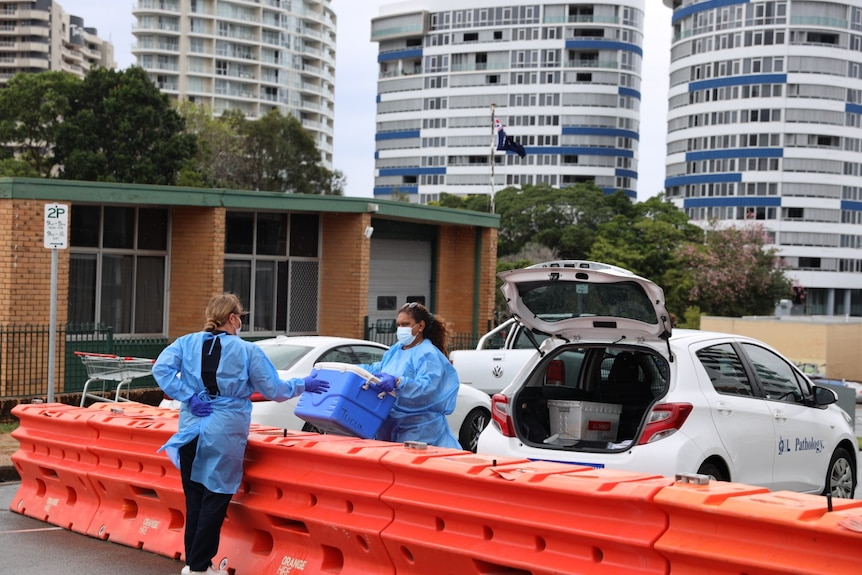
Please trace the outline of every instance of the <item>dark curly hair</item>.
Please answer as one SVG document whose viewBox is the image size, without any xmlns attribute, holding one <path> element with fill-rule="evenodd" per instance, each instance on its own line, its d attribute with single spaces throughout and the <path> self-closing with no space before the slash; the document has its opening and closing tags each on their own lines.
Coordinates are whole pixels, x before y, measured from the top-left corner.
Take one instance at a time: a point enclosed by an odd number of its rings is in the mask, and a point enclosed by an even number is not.
<svg viewBox="0 0 862 575">
<path fill-rule="evenodd" d="M 407 313 L 417 324 L 421 321 L 425 321 L 425 327 L 422 332 L 424 338 L 430 340 L 444 355 L 448 355 L 447 349 L 448 341 L 448 332 L 445 321 L 442 317 L 433 315 L 423 304 L 416 302 L 410 302 L 405 304 L 399 309 L 399 313 Z"/>
</svg>

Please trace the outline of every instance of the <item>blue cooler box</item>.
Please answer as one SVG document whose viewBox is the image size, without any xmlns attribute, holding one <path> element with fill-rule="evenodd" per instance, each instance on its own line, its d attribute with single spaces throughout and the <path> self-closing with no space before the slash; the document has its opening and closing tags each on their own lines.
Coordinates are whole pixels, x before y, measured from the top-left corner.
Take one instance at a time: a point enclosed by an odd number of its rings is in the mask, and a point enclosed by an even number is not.
<svg viewBox="0 0 862 575">
<path fill-rule="evenodd" d="M 322 362 L 315 365 L 311 375 L 330 383 L 330 387 L 326 392 L 318 394 L 302 393 L 295 409 L 295 415 L 327 433 L 355 436 L 367 439 L 373 438 L 388 415 L 396 397 L 390 393 L 382 393 L 370 384 L 378 381 L 373 375 L 361 368 L 351 364 L 331 362 Z"/>
</svg>

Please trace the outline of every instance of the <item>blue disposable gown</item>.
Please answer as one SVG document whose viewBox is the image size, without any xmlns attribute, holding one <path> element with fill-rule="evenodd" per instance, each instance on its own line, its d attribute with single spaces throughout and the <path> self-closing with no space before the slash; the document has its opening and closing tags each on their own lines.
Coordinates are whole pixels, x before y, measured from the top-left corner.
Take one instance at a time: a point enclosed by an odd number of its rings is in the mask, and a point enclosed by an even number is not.
<svg viewBox="0 0 862 575">
<path fill-rule="evenodd" d="M 396 399 L 388 417 L 383 423 L 375 439 L 394 442 L 419 441 L 431 445 L 461 449 L 457 439 L 449 428 L 446 416 L 454 411 L 459 388 L 459 380 L 456 370 L 442 352 L 427 339 L 407 350 L 400 344 L 395 344 L 385 352 L 380 362 L 360 366 L 372 373 L 384 372 L 402 379 L 396 390 Z"/>
<path fill-rule="evenodd" d="M 275 368 L 259 346 L 227 333 L 197 332 L 178 338 L 161 353 L 153 366 L 153 375 L 160 388 L 171 398 L 182 401 L 178 430 L 159 451 L 165 450 L 175 465 L 179 468 L 178 449 L 198 437 L 197 450 L 190 478 L 217 493 L 233 494 L 238 490 L 243 474 L 243 462 L 251 418 L 251 394 L 257 390 L 268 400 L 284 401 L 303 392 L 305 385 L 302 379 L 281 380 Z M 221 356 L 216 375 L 220 395 L 212 398 L 213 413 L 205 417 L 195 417 L 188 408 L 188 399 L 206 389 L 201 374 L 202 345 L 216 337 L 220 338 Z"/>
</svg>

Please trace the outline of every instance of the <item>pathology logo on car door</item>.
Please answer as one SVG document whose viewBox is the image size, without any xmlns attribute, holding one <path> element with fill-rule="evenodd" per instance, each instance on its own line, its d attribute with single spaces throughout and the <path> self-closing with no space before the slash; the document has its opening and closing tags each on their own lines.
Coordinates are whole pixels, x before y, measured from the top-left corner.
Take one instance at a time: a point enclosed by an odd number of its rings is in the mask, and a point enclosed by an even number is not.
<svg viewBox="0 0 862 575">
<path fill-rule="evenodd" d="M 811 437 L 807 437 L 790 439 L 779 437 L 778 446 L 778 454 L 803 451 L 813 451 L 816 453 L 821 453 L 825 446 L 824 440 Z"/>
</svg>

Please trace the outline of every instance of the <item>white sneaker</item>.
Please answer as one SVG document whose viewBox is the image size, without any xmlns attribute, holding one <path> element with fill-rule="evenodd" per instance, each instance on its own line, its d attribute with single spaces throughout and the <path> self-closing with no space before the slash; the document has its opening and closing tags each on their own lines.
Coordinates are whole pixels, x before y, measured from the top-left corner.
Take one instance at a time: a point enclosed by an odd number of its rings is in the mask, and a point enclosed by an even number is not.
<svg viewBox="0 0 862 575">
<path fill-rule="evenodd" d="M 181 571 L 181 575 L 189 575 L 190 573 L 190 567 L 189 565 L 185 565 Z"/>
<path fill-rule="evenodd" d="M 211 566 L 205 571 L 193 571 L 184 569 L 181 573 L 183 575 L 229 575 L 228 571 L 214 568 L 215 567 Z"/>
</svg>

